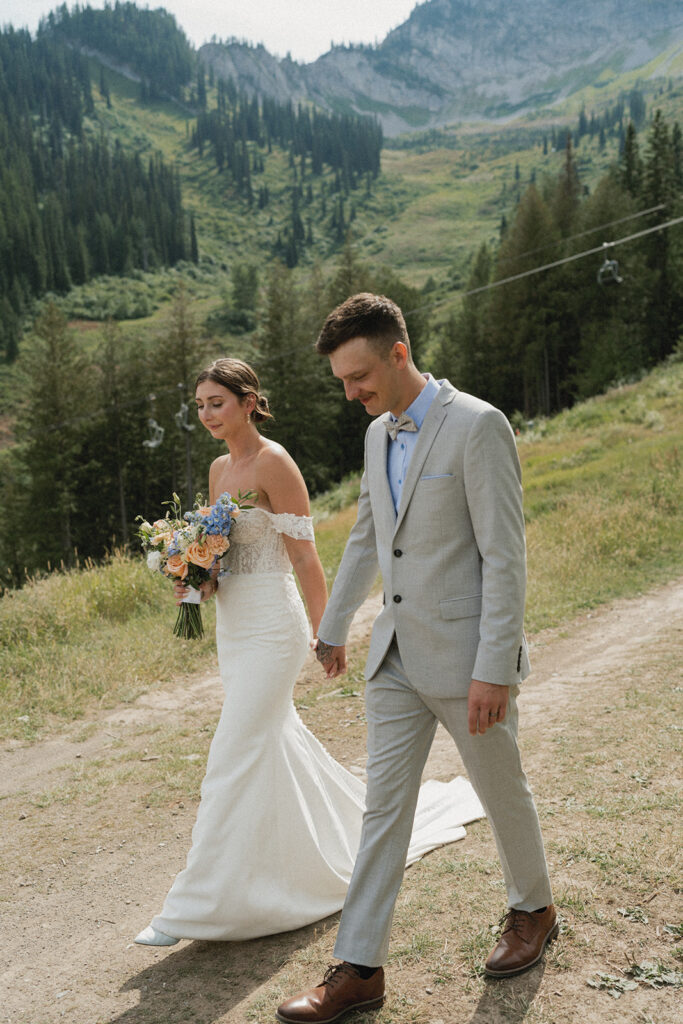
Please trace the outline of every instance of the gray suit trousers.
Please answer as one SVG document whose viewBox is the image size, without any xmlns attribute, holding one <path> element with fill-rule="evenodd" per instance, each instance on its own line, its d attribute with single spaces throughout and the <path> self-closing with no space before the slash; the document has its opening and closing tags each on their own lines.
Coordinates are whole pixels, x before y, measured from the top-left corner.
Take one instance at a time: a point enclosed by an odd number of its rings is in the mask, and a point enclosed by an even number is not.
<svg viewBox="0 0 683 1024">
<path fill-rule="evenodd" d="M 366 709 L 368 724 L 367 802 L 359 851 L 344 907 L 334 952 L 337 958 L 369 966 L 380 966 L 386 962 L 394 907 L 402 880 L 422 774 L 438 722 L 451 734 L 492 828 L 502 866 L 510 907 L 531 911 L 553 902 L 536 808 L 522 767 L 517 742 L 517 686 L 511 686 L 506 719 L 481 735 L 471 736 L 467 728 L 467 698 L 443 698 L 421 695 L 405 674 L 395 638 L 379 670 L 366 686 Z"/>
</svg>

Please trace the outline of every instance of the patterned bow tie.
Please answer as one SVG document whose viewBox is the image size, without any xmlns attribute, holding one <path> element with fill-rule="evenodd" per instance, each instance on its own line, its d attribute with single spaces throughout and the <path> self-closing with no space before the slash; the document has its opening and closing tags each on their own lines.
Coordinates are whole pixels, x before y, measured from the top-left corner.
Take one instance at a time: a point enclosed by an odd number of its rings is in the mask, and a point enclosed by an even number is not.
<svg viewBox="0 0 683 1024">
<path fill-rule="evenodd" d="M 386 428 L 391 439 L 396 441 L 399 431 L 416 432 L 418 428 L 413 419 L 404 412 L 398 419 L 385 421 Z"/>
</svg>

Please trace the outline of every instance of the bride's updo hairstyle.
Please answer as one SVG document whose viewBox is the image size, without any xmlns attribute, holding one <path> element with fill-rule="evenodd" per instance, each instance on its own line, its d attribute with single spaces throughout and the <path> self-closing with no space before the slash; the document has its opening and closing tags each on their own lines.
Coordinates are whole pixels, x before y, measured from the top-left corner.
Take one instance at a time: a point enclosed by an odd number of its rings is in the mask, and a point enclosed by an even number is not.
<svg viewBox="0 0 683 1024">
<path fill-rule="evenodd" d="M 254 370 L 245 362 L 239 359 L 226 357 L 216 360 L 199 374 L 195 383 L 195 388 L 205 381 L 211 381 L 224 387 L 241 399 L 250 394 L 256 395 L 256 403 L 251 415 L 253 422 L 259 423 L 273 417 L 270 412 L 267 398 L 261 392 L 258 378 Z"/>
</svg>

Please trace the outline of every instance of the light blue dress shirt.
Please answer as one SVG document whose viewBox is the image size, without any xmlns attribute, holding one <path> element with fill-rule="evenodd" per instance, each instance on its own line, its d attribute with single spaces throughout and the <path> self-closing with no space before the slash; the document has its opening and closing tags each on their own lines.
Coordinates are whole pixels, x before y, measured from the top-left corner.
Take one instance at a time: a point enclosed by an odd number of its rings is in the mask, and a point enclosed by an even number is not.
<svg viewBox="0 0 683 1024">
<path fill-rule="evenodd" d="M 431 374 L 424 374 L 427 383 L 418 396 L 405 411 L 415 421 L 418 431 L 399 431 L 395 441 L 389 436 L 387 454 L 387 474 L 395 510 L 398 509 L 403 485 L 413 451 L 419 435 L 419 431 L 429 408 L 439 390 L 439 384 Z M 390 413 L 390 421 L 395 421 L 396 417 Z"/>
</svg>

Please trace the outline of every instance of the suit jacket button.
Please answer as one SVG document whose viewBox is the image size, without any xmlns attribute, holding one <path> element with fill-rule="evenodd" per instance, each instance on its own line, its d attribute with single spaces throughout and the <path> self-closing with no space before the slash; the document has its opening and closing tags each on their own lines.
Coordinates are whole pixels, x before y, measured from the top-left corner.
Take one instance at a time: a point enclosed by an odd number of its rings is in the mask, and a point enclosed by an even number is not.
<svg viewBox="0 0 683 1024">
<path fill-rule="evenodd" d="M 402 599 L 401 595 L 394 595 L 393 600 L 395 603 L 399 603 L 403 600 Z"/>
<path fill-rule="evenodd" d="M 394 549 L 393 553 L 395 557 L 399 558 L 401 557 L 403 553 L 401 549 L 397 548 L 398 549 Z"/>
</svg>

